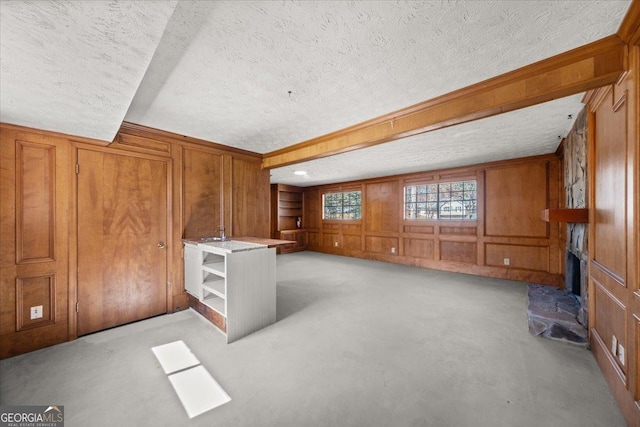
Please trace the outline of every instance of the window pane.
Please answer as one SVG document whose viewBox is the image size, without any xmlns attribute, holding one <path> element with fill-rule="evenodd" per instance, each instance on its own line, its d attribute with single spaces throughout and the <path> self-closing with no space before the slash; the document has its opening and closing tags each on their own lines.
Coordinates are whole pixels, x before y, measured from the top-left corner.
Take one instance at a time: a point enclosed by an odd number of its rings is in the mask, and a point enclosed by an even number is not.
<svg viewBox="0 0 640 427">
<path fill-rule="evenodd" d="M 328 193 L 323 195 L 324 206 L 323 217 L 325 219 L 339 220 L 344 219 L 361 219 L 361 191 L 356 191 L 354 192 Z"/>
<path fill-rule="evenodd" d="M 477 207 L 477 200 L 476 181 L 464 181 L 448 182 L 436 184 L 428 184 L 417 186 L 409 186 L 405 187 L 405 219 L 476 219 Z"/>
</svg>

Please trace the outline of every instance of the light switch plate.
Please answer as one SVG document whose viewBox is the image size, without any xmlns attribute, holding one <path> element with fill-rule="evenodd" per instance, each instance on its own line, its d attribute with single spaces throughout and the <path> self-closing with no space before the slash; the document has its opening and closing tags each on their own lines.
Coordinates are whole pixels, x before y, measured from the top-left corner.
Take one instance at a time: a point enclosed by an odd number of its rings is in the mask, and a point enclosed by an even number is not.
<svg viewBox="0 0 640 427">
<path fill-rule="evenodd" d="M 613 335 L 612 338 L 611 347 L 611 351 L 614 356 L 617 355 L 618 347 L 618 341 L 615 335 Z"/>
</svg>

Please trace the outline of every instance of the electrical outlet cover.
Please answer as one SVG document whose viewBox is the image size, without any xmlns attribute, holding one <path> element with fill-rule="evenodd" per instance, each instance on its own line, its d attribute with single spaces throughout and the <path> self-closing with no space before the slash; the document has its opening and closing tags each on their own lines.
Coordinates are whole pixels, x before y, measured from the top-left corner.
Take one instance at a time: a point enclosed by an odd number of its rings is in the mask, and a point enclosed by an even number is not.
<svg viewBox="0 0 640 427">
<path fill-rule="evenodd" d="M 618 358 L 620 362 L 624 367 L 625 364 L 625 351 L 624 347 L 620 344 L 618 344 Z"/>
<path fill-rule="evenodd" d="M 32 306 L 30 309 L 30 318 L 31 320 L 38 319 L 43 317 L 43 306 L 41 305 L 39 306 Z"/>
</svg>

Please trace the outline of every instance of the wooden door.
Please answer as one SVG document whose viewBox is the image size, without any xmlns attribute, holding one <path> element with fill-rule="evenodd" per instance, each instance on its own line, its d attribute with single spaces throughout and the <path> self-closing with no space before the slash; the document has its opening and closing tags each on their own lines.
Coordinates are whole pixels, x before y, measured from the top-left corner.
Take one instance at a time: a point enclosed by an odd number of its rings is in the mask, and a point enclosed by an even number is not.
<svg viewBox="0 0 640 427">
<path fill-rule="evenodd" d="M 165 161 L 80 149 L 78 153 L 79 171 L 77 177 L 78 201 L 78 278 L 77 286 L 78 301 L 77 332 L 81 335 L 142 319 L 167 312 L 167 165 Z"/>
</svg>

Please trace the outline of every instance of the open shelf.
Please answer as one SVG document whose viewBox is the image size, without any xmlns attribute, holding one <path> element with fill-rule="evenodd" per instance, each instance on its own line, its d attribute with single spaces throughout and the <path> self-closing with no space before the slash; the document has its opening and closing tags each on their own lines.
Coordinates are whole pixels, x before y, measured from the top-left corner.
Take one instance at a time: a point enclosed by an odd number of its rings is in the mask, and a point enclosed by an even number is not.
<svg viewBox="0 0 640 427">
<path fill-rule="evenodd" d="M 204 263 L 202 266 L 202 269 L 207 272 L 212 273 L 221 277 L 225 277 L 225 266 L 224 259 L 220 260 L 216 260 L 211 262 Z"/>
<path fill-rule="evenodd" d="M 202 300 L 202 303 L 206 305 L 217 312 L 222 316 L 226 317 L 225 304 L 225 300 L 215 295 L 211 294 Z"/>
<path fill-rule="evenodd" d="M 204 291 L 214 294 L 222 298 L 226 298 L 225 288 L 225 284 L 224 280 L 210 280 L 204 282 L 202 286 Z"/>
<path fill-rule="evenodd" d="M 556 222 L 579 223 L 589 223 L 589 209 L 581 209 L 561 208 L 556 209 L 546 209 L 541 212 L 541 220 L 548 222 Z"/>
</svg>

